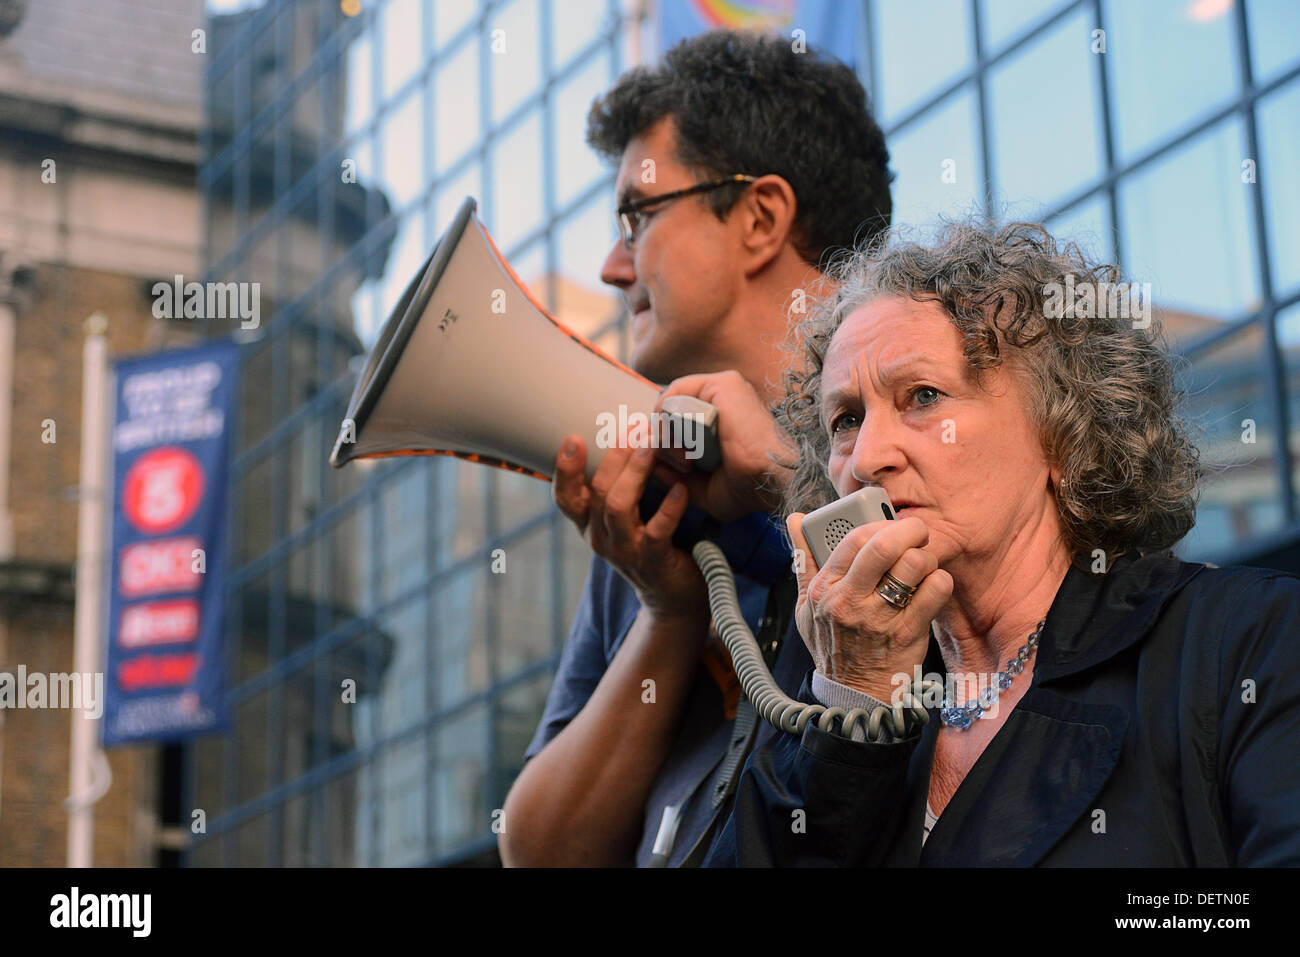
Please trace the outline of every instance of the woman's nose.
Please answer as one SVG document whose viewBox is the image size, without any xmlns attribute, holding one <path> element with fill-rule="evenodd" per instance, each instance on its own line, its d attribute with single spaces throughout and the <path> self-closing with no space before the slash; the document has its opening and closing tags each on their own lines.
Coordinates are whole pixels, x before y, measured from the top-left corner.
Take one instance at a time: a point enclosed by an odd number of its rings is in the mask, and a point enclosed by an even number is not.
<svg viewBox="0 0 1300 957">
<path fill-rule="evenodd" d="M 893 427 L 887 423 L 878 423 L 874 426 L 865 422 L 856 437 L 851 460 L 851 473 L 854 479 L 864 484 L 879 484 L 885 475 L 901 471 L 906 462 Z"/>
</svg>

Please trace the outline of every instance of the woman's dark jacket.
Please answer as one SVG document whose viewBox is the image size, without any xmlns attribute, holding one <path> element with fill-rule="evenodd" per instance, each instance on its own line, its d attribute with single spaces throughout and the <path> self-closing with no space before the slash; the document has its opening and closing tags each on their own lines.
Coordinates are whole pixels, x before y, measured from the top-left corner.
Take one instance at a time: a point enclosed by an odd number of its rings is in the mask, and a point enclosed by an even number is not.
<svg viewBox="0 0 1300 957">
<path fill-rule="evenodd" d="M 809 725 L 802 736 L 780 734 L 752 754 L 739 784 L 734 810 L 705 862 L 711 866 L 961 866 L 978 865 L 1169 866 L 1300 865 L 1300 578 L 1279 571 L 1183 563 L 1166 554 L 1120 557 L 1105 575 L 1071 567 L 1049 611 L 1028 689 L 956 791 L 924 845 L 921 838 L 938 715 L 909 738 L 887 744 L 856 742 Z M 942 658 L 932 637 L 924 670 L 944 675 Z M 799 697 L 813 702 L 808 678 Z"/>
</svg>

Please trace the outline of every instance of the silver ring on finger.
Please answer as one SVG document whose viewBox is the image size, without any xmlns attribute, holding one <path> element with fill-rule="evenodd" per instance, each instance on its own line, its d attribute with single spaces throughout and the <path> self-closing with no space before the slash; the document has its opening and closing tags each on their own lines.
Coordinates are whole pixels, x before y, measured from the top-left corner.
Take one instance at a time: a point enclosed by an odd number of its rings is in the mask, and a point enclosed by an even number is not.
<svg viewBox="0 0 1300 957">
<path fill-rule="evenodd" d="M 876 592 L 889 604 L 899 610 L 905 609 L 910 602 L 918 587 L 909 585 L 887 572 L 880 580 L 876 587 Z"/>
</svg>

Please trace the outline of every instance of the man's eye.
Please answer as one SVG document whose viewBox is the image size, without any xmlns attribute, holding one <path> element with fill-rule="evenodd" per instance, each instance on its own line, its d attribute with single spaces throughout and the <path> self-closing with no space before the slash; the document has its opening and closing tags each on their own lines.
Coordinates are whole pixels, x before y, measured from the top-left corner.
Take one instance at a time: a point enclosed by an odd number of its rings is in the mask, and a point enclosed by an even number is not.
<svg viewBox="0 0 1300 957">
<path fill-rule="evenodd" d="M 912 394 L 919 406 L 924 407 L 930 406 L 936 403 L 943 394 L 936 389 L 928 386 L 921 386 L 913 390 Z"/>
</svg>

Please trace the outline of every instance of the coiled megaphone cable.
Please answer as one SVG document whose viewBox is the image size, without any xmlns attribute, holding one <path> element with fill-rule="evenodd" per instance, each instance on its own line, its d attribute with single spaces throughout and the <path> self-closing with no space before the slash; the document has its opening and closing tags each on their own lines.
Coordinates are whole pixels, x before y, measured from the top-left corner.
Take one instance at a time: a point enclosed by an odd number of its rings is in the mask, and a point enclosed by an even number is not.
<svg viewBox="0 0 1300 957">
<path fill-rule="evenodd" d="M 907 719 L 909 712 L 916 720 L 918 727 L 927 724 L 930 716 L 919 698 L 927 692 L 943 692 L 939 682 L 924 679 L 914 683 L 892 707 L 881 705 L 869 711 L 859 708 L 850 710 L 800 702 L 787 696 L 774 681 L 754 637 L 741 613 L 732 571 L 722 551 L 712 542 L 703 539 L 692 547 L 692 556 L 705 578 L 714 625 L 729 653 L 743 691 L 761 717 L 780 730 L 800 735 L 809 722 L 816 717 L 819 730 L 833 731 L 836 718 L 843 719 L 839 733 L 850 738 L 859 723 L 864 723 L 867 740 L 884 743 L 891 739 L 881 734 L 882 729 L 895 739 L 908 734 Z"/>
</svg>

